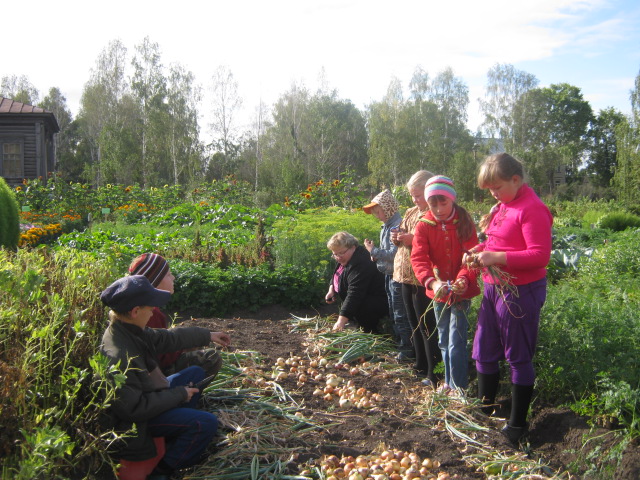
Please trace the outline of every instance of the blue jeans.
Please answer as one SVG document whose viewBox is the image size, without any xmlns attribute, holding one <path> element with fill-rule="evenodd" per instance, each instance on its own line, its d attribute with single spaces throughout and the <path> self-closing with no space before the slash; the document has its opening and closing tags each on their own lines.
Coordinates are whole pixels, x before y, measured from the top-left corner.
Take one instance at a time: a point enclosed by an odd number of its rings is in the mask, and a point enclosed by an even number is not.
<svg viewBox="0 0 640 480">
<path fill-rule="evenodd" d="M 171 468 L 176 469 L 184 468 L 198 463 L 211 440 L 217 434 L 218 420 L 215 415 L 196 409 L 197 402 L 201 394 L 196 393 L 191 400 L 181 406 L 168 410 L 149 420 L 148 425 L 149 431 L 153 437 L 165 437 L 166 452 L 162 462 Z M 168 377 L 171 387 L 184 386 L 191 382 L 195 383 L 205 378 L 205 372 L 201 367 L 192 366 Z"/>
<path fill-rule="evenodd" d="M 402 296 L 402 284 L 394 281 L 391 275 L 385 275 L 385 289 L 387 294 L 389 306 L 389 315 L 393 325 L 394 332 L 399 344 L 398 348 L 400 352 L 404 352 L 412 358 L 415 354 L 411 339 L 412 330 Z"/>
<path fill-rule="evenodd" d="M 445 368 L 445 383 L 452 388 L 459 388 L 466 389 L 468 385 L 468 363 L 467 346 L 468 324 L 467 313 L 470 307 L 470 300 L 463 300 L 452 305 L 439 302 L 434 302 L 434 307 L 439 335 L 439 345 L 442 355 Z"/>
</svg>

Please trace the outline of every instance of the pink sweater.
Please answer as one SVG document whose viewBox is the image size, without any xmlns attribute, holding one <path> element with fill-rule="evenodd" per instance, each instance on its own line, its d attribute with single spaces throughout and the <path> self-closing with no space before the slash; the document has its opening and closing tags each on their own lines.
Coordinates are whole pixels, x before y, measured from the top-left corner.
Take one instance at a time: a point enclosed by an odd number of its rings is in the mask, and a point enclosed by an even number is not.
<svg viewBox="0 0 640 480">
<path fill-rule="evenodd" d="M 495 206 L 492 218 L 485 232 L 487 236 L 486 241 L 474 249 L 478 251 L 506 252 L 506 265 L 500 267 L 515 278 L 511 279 L 514 285 L 524 285 L 541 279 L 546 276 L 546 267 L 550 259 L 552 240 L 551 230 L 553 219 L 548 208 L 527 184 L 523 184 L 519 190 L 514 200 L 506 204 L 500 203 Z M 485 271 L 482 276 L 485 283 L 496 283 Z"/>
</svg>

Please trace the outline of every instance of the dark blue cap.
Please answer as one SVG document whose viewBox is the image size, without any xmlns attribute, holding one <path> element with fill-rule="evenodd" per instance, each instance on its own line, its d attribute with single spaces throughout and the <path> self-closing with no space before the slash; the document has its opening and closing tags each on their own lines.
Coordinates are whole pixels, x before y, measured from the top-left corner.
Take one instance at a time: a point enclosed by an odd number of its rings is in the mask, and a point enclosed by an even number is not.
<svg viewBox="0 0 640 480">
<path fill-rule="evenodd" d="M 127 313 L 137 306 L 147 306 L 162 307 L 169 301 L 171 294 L 167 291 L 156 289 L 144 275 L 132 275 L 118 279 L 103 291 L 100 296 L 102 302 L 113 310 L 120 313 Z"/>
</svg>

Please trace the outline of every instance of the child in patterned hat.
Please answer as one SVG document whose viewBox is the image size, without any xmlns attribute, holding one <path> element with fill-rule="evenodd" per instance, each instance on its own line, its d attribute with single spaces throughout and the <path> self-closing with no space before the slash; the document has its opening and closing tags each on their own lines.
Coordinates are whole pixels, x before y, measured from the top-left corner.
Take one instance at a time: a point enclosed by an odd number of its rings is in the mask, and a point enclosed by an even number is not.
<svg viewBox="0 0 640 480">
<path fill-rule="evenodd" d="M 394 258 L 398 247 L 391 240 L 391 232 L 398 228 L 402 219 L 398 211 L 398 203 L 389 189 L 385 189 L 373 198 L 369 204 L 363 207 L 363 211 L 376 217 L 382 222 L 380 237 L 380 246 L 376 247 L 373 241 L 368 239 L 364 239 L 364 246 L 369 252 L 379 271 L 385 274 L 385 287 L 388 299 L 389 309 L 389 317 L 392 322 L 395 335 L 398 340 L 398 360 L 408 362 L 413 360 L 415 356 L 414 350 L 411 340 L 411 328 L 402 297 L 401 284 L 393 280 L 394 264 Z"/>
<path fill-rule="evenodd" d="M 467 346 L 468 324 L 467 315 L 472 298 L 480 294 L 475 271 L 469 268 L 463 261 L 464 254 L 478 244 L 475 225 L 468 212 L 455 202 L 457 196 L 452 179 L 439 175 L 430 178 L 426 183 L 424 195 L 430 208 L 417 224 L 412 244 L 411 263 L 415 274 L 421 284 L 425 286 L 427 296 L 433 300 L 439 338 L 439 344 L 445 369 L 445 382 L 440 388 L 441 392 L 456 391 L 464 391 L 468 386 L 468 363 Z"/>
<path fill-rule="evenodd" d="M 167 375 L 194 365 L 202 367 L 208 376 L 217 375 L 222 365 L 222 358 L 216 347 L 193 351 L 177 351 L 158 355 L 158 360 L 162 370 Z M 129 268 L 129 274 L 134 275 L 144 275 L 156 289 L 168 291 L 171 295 L 174 291 L 174 277 L 166 260 L 161 255 L 154 253 L 145 253 L 135 258 Z M 171 327 L 168 317 L 159 307 L 154 307 L 152 315 L 147 324 L 148 327 L 165 329 Z M 215 336 L 215 342 L 223 346 L 228 345 L 230 340 L 228 334 L 221 332 L 213 332 Z"/>
</svg>

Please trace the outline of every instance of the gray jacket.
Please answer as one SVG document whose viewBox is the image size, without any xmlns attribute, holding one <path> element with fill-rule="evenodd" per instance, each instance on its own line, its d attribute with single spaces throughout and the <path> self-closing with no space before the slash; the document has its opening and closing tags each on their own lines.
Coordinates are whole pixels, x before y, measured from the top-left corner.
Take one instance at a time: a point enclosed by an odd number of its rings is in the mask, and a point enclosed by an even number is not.
<svg viewBox="0 0 640 480">
<path fill-rule="evenodd" d="M 136 425 L 136 432 L 128 433 L 112 446 L 111 452 L 116 458 L 130 460 L 145 460 L 156 456 L 156 450 L 152 438 L 147 431 L 147 421 L 166 411 L 176 407 L 187 400 L 187 393 L 184 387 L 172 388 L 163 388 L 163 377 L 155 360 L 158 354 L 184 349 L 209 345 L 211 341 L 209 329 L 194 327 L 165 330 L 148 328 L 141 329 L 137 326 L 114 320 L 107 328 L 102 338 L 101 353 L 109 359 L 109 363 L 118 367 L 118 371 L 125 374 L 126 378 L 124 385 L 118 389 L 114 403 L 107 410 L 110 421 L 108 426 L 121 435 Z"/>
</svg>

